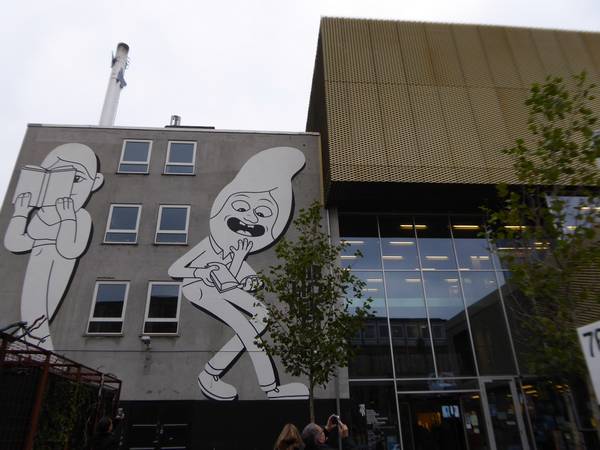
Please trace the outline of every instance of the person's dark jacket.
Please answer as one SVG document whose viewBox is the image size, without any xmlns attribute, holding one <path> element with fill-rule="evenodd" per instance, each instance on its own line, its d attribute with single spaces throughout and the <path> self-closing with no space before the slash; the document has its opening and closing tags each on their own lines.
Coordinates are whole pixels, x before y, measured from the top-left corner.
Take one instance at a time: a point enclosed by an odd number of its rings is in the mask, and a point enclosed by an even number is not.
<svg viewBox="0 0 600 450">
<path fill-rule="evenodd" d="M 107 432 L 103 433 L 99 433 L 95 434 L 91 441 L 90 448 L 92 450 L 119 450 L 119 445 L 120 437 L 113 432 Z"/>
<path fill-rule="evenodd" d="M 113 423 L 114 427 L 112 431 L 96 432 L 92 438 L 89 446 L 90 450 L 119 450 L 119 447 L 123 424 L 121 420 L 114 420 Z"/>
</svg>

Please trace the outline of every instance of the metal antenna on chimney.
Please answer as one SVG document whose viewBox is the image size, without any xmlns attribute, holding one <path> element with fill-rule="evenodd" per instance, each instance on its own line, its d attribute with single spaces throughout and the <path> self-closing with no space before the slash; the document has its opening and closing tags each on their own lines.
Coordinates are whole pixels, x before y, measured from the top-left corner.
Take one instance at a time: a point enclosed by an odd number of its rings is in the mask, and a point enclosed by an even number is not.
<svg viewBox="0 0 600 450">
<path fill-rule="evenodd" d="M 124 78 L 124 73 L 128 65 L 128 58 L 129 46 L 122 42 L 117 45 L 116 55 L 113 55 L 111 63 L 111 70 L 107 89 L 100 119 L 99 126 L 113 126 L 115 121 L 118 105 L 121 90 L 127 85 Z"/>
</svg>

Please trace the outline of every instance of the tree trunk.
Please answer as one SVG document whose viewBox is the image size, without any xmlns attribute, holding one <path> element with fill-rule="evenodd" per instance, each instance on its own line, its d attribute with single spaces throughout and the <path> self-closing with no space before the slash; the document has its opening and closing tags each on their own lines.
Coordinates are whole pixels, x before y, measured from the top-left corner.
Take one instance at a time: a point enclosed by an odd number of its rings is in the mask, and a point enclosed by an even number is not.
<svg viewBox="0 0 600 450">
<path fill-rule="evenodd" d="M 311 377 L 310 379 L 309 377 L 309 422 L 311 423 L 315 423 L 315 419 L 314 400 L 314 385 Z"/>
</svg>

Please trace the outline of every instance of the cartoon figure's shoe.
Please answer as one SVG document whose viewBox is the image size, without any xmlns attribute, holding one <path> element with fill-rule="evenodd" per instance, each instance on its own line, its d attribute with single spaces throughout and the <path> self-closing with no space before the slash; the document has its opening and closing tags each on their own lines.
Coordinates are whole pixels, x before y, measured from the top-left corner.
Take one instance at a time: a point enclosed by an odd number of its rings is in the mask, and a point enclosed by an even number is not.
<svg viewBox="0 0 600 450">
<path fill-rule="evenodd" d="M 218 376 L 214 376 L 202 370 L 198 377 L 198 382 L 201 392 L 208 398 L 219 401 L 229 401 L 237 399 L 237 391 L 235 387 L 222 381 Z"/>
<path fill-rule="evenodd" d="M 297 400 L 308 399 L 309 395 L 308 388 L 304 384 L 300 383 L 290 383 L 284 385 L 276 386 L 273 390 L 267 391 L 267 395 L 268 399 L 275 400 Z"/>
</svg>

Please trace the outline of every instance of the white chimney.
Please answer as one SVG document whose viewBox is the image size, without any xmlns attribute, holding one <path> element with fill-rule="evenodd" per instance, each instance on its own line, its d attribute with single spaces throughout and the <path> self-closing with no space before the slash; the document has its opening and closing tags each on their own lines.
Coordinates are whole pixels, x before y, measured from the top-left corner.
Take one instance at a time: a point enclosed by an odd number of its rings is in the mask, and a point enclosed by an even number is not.
<svg viewBox="0 0 600 450">
<path fill-rule="evenodd" d="M 113 56 L 110 75 L 107 89 L 99 124 L 101 126 L 113 126 L 115 121 L 120 94 L 121 89 L 125 87 L 126 83 L 124 79 L 124 73 L 128 64 L 128 58 L 129 46 L 122 42 L 117 45 L 116 55 Z"/>
</svg>

